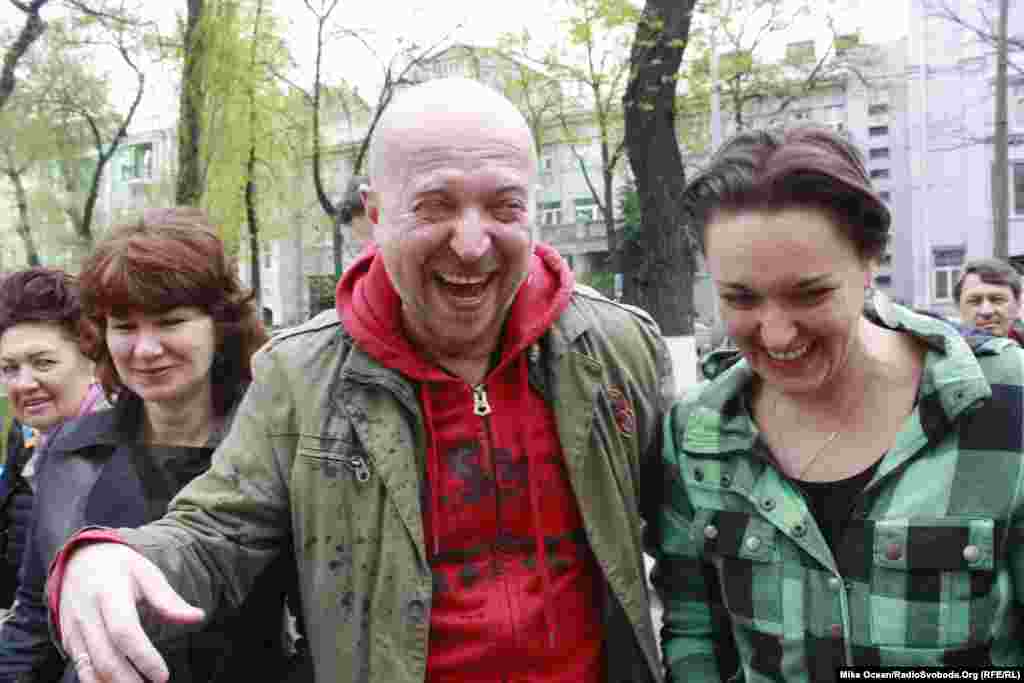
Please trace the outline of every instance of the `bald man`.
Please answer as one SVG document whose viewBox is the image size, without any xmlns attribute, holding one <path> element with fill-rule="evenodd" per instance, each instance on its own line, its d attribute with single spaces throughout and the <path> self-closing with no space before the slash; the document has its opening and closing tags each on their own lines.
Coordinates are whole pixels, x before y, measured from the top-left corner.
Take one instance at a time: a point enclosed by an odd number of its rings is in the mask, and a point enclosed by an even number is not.
<svg viewBox="0 0 1024 683">
<path fill-rule="evenodd" d="M 137 530 L 89 529 L 70 540 L 52 566 L 49 597 L 55 631 L 83 681 L 165 681 L 171 673 L 147 634 L 151 621 L 187 626 L 240 604 L 261 569 L 280 552 L 294 552 L 316 681 L 390 683 L 511 681 L 591 683 L 662 680 L 642 560 L 643 521 L 659 496 L 660 421 L 673 391 L 668 357 L 655 323 L 639 310 L 617 304 L 574 284 L 571 270 L 551 247 L 532 241 L 538 166 L 529 129 L 512 103 L 477 82 L 446 78 L 409 89 L 385 114 L 372 145 L 369 187 L 363 197 L 376 245 L 348 270 L 337 287 L 336 309 L 277 337 L 254 358 L 254 381 L 208 472 L 181 491 L 164 519 Z"/>
</svg>

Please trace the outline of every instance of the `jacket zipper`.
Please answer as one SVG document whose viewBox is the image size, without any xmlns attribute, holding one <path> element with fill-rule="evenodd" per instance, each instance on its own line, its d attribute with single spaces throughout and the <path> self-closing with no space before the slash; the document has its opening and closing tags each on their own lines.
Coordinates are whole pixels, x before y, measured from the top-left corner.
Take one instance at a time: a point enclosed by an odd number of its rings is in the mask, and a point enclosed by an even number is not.
<svg viewBox="0 0 1024 683">
<path fill-rule="evenodd" d="M 484 417 L 491 414 L 492 410 L 488 400 L 485 383 L 481 383 L 472 387 L 474 403 L 474 414 L 481 417 Z"/>
<path fill-rule="evenodd" d="M 361 483 L 366 483 L 370 478 L 370 473 L 368 465 L 365 459 L 359 456 L 350 456 L 345 461 L 345 462 L 353 472 L 357 481 Z"/>
</svg>

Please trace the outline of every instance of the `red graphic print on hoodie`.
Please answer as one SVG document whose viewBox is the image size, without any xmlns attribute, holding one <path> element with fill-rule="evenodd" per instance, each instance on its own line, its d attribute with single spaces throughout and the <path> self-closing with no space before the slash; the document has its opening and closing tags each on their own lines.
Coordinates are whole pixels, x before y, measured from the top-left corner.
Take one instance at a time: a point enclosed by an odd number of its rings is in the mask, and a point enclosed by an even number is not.
<svg viewBox="0 0 1024 683">
<path fill-rule="evenodd" d="M 403 335 L 398 297 L 374 248 L 369 249 L 346 273 L 337 288 L 337 308 L 343 324 L 364 351 L 383 364 L 418 382 L 428 441 L 424 526 L 434 582 L 427 678 L 428 683 L 493 681 L 543 683 L 597 683 L 602 677 L 602 640 L 599 572 L 585 537 L 582 520 L 565 468 L 552 410 L 528 383 L 528 350 L 567 307 L 573 286 L 573 274 L 552 248 L 537 244 L 527 279 L 515 297 L 505 327 L 499 360 L 476 388 L 422 357 Z"/>
</svg>

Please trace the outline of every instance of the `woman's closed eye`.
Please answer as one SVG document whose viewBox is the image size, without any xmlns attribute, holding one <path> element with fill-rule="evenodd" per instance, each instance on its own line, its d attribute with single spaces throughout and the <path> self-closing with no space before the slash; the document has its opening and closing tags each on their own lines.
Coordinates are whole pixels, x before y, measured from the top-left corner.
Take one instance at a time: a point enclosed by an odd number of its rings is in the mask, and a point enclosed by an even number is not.
<svg viewBox="0 0 1024 683">
<path fill-rule="evenodd" d="M 813 289 L 801 290 L 795 293 L 793 297 L 794 303 L 800 305 L 811 306 L 816 305 L 821 302 L 833 292 L 835 288 L 815 288 Z"/>
</svg>

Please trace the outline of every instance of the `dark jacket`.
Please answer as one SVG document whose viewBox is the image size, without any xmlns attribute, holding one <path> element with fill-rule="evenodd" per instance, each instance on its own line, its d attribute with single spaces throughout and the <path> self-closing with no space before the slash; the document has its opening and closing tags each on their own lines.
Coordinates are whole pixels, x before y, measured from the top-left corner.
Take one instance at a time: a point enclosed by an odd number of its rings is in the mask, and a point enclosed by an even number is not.
<svg viewBox="0 0 1024 683">
<path fill-rule="evenodd" d="M 37 514 L 32 527 L 13 615 L 0 626 L 0 682 L 78 681 L 72 666 L 66 665 L 50 640 L 44 594 L 48 565 L 70 535 L 85 525 L 138 526 L 162 516 L 170 500 L 183 485 L 208 468 L 215 443 L 202 448 L 151 446 L 137 443 L 135 436 L 141 423 L 141 401 L 128 399 L 120 401 L 115 408 L 87 415 L 68 424 L 59 436 L 47 444 L 47 456 L 37 474 Z M 262 573 L 248 599 L 236 609 L 225 610 L 203 628 L 155 625 L 149 631 L 170 667 L 172 681 L 207 682 L 258 680 L 279 680 L 286 661 L 283 633 L 283 606 L 287 589 L 295 584 L 294 569 L 288 553 Z"/>
<path fill-rule="evenodd" d="M 7 454 L 0 482 L 0 607 L 6 608 L 12 604 L 17 586 L 17 576 L 24 550 L 33 507 L 33 491 L 22 475 L 22 470 L 35 451 L 32 444 L 26 445 L 21 423 L 14 419 L 11 424 L 7 439 Z"/>
</svg>

